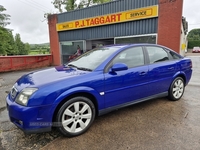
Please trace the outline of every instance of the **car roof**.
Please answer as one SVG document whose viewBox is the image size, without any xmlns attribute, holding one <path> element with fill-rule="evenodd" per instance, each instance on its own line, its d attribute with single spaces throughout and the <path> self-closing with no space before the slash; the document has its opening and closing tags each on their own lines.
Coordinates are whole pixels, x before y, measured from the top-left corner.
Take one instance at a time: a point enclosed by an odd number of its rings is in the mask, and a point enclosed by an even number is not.
<svg viewBox="0 0 200 150">
<path fill-rule="evenodd" d="M 149 43 L 135 43 L 131 44 L 117 44 L 102 46 L 105 47 L 115 47 L 119 49 L 120 50 L 122 50 L 130 47 L 139 46 L 155 46 L 164 48 L 174 52 L 178 54 L 177 52 L 176 52 L 172 49 L 168 47 L 162 45 Z"/>
<path fill-rule="evenodd" d="M 149 45 L 156 46 L 160 46 L 162 45 L 148 43 L 132 43 L 134 44 L 130 43 L 132 44 L 115 44 L 103 46 L 104 47 L 111 47 L 122 48 L 126 47 L 139 46 L 145 46 Z"/>
</svg>

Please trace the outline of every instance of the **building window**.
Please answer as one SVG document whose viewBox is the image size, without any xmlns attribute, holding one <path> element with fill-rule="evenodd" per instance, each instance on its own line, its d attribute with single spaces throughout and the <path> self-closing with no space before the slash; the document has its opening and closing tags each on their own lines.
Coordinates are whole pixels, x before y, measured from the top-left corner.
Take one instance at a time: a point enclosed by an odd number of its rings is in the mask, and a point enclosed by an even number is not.
<svg viewBox="0 0 200 150">
<path fill-rule="evenodd" d="M 144 36 L 139 36 L 125 37 L 119 37 L 115 38 L 115 44 L 127 44 L 142 43 L 149 43 L 156 44 L 156 35 L 142 35 Z"/>
</svg>

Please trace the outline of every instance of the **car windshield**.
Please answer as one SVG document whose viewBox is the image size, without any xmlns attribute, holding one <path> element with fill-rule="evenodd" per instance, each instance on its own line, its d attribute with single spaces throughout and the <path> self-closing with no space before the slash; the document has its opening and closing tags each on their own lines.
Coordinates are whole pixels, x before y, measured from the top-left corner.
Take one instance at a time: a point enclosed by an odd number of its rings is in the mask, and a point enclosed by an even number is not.
<svg viewBox="0 0 200 150">
<path fill-rule="evenodd" d="M 67 64 L 68 66 L 75 67 L 82 70 L 91 71 L 95 69 L 104 61 L 115 51 L 119 49 L 119 47 L 99 47 L 101 48 L 96 48 L 87 52 L 79 57 L 73 61 Z"/>
</svg>

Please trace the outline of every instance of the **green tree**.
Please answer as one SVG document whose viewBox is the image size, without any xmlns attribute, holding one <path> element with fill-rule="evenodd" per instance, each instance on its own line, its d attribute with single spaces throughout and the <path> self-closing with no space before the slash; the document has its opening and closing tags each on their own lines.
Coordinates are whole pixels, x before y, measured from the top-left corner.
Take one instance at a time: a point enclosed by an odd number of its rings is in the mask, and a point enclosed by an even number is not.
<svg viewBox="0 0 200 150">
<path fill-rule="evenodd" d="M 194 29 L 189 32 L 187 37 L 189 41 L 191 40 L 195 41 L 193 40 L 200 40 L 200 29 Z"/>
<path fill-rule="evenodd" d="M 46 49 L 47 53 L 50 53 L 50 47 L 47 47 Z"/>
<path fill-rule="evenodd" d="M 95 5 L 108 2 L 112 1 L 114 0 L 78 0 L 80 1 L 76 0 L 53 0 L 52 3 L 56 9 L 58 9 L 60 13 L 67 11 L 69 11 L 82 8 L 92 6 L 90 5 Z"/>
<path fill-rule="evenodd" d="M 9 22 L 7 21 L 10 20 L 10 15 L 4 13 L 5 10 L 6 12 L 6 10 L 1 4 L 0 6 L 0 25 L 1 27 L 5 27 L 7 25 L 11 23 Z"/>
<path fill-rule="evenodd" d="M 9 24 L 8 20 L 10 19 L 10 15 L 5 14 L 5 13 L 3 12 L 7 10 L 1 5 L 0 6 L 0 55 L 6 55 L 7 53 L 7 47 L 11 46 L 9 45 L 10 33 L 11 31 L 5 28 L 5 26 Z"/>
<path fill-rule="evenodd" d="M 0 26 L 0 55 L 6 55 L 7 54 L 6 51 L 8 45 L 8 41 L 9 35 L 8 30 Z"/>
<path fill-rule="evenodd" d="M 12 32 L 13 31 L 9 31 L 8 34 L 7 44 L 6 51 L 7 55 L 17 55 L 18 53 L 18 51 L 17 51 L 14 39 Z"/>
<path fill-rule="evenodd" d="M 27 56 L 28 55 L 30 51 L 30 47 L 29 43 L 25 43 L 24 46 L 24 52 Z"/>
<path fill-rule="evenodd" d="M 18 52 L 19 55 L 27 55 L 26 51 L 25 50 L 25 45 L 21 40 L 20 34 L 18 32 L 15 36 L 15 42 Z"/>
<path fill-rule="evenodd" d="M 200 29 L 194 29 L 189 32 L 187 37 L 188 41 L 188 48 L 190 48 L 190 49 L 196 46 L 200 46 Z"/>
<path fill-rule="evenodd" d="M 0 55 L 13 55 L 17 54 L 16 47 L 15 48 L 15 43 L 12 32 L 11 30 L 6 29 L 2 27 L 0 27 Z"/>
<path fill-rule="evenodd" d="M 11 30 L 10 30 L 4 27 L 7 25 L 11 23 L 7 21 L 10 20 L 10 15 L 3 13 L 7 10 L 1 5 L 0 6 L 0 55 L 26 55 L 28 54 L 30 49 L 30 45 L 27 43 L 25 44 L 21 41 L 20 34 L 16 34 L 15 39 L 14 37 Z"/>
</svg>

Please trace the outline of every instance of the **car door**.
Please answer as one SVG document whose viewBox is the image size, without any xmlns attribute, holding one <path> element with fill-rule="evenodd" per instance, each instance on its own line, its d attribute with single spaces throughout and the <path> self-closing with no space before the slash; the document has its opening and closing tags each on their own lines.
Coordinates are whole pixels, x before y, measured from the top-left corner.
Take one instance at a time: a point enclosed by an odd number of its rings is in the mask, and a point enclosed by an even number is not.
<svg viewBox="0 0 200 150">
<path fill-rule="evenodd" d="M 162 93 L 168 91 L 169 87 L 171 83 L 176 70 L 177 64 L 176 66 L 177 61 L 172 59 L 171 58 L 169 53 L 168 52 L 168 51 L 161 47 L 155 46 L 147 46 L 145 47 L 148 53 L 150 65 L 149 63 L 149 93 L 151 93 L 151 95 L 154 95 Z"/>
<path fill-rule="evenodd" d="M 128 49 L 127 49 L 118 54 L 112 61 L 109 66 L 111 67 L 113 64 L 118 63 L 123 63 L 127 65 L 129 69 L 121 71 L 111 72 L 110 73 L 110 69 L 104 74 L 105 78 L 105 103 L 106 107 L 109 107 L 122 104 L 128 103 L 134 100 L 136 100 L 147 96 L 146 90 L 147 92 L 148 88 L 148 66 L 145 66 L 145 59 L 142 47 L 133 47 Z"/>
</svg>

